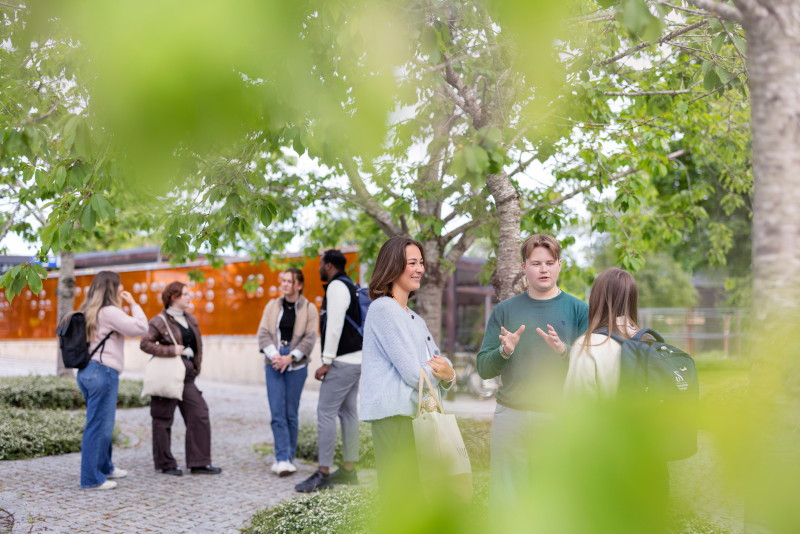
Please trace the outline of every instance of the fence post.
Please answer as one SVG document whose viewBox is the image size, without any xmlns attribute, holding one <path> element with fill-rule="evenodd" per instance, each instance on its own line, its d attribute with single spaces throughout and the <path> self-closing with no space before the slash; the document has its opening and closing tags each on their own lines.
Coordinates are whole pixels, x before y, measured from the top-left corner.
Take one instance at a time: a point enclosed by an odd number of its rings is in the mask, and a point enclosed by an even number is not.
<svg viewBox="0 0 800 534">
<path fill-rule="evenodd" d="M 723 348 L 724 358 L 728 359 L 729 355 L 729 348 L 731 321 L 732 318 L 730 314 L 723 314 Z"/>
<path fill-rule="evenodd" d="M 694 346 L 694 339 L 693 334 L 692 327 L 694 312 L 694 308 L 689 307 L 687 310 L 686 326 L 687 338 L 687 343 L 689 354 L 695 355 Z"/>
</svg>

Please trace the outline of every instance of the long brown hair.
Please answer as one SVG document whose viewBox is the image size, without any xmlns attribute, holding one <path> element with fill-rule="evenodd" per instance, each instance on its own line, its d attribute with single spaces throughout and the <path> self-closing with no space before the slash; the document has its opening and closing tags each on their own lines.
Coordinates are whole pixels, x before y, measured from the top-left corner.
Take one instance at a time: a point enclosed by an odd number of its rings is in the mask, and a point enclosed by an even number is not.
<svg viewBox="0 0 800 534">
<path fill-rule="evenodd" d="M 418 247 L 422 255 L 423 265 L 425 261 L 425 254 L 421 243 L 405 236 L 393 236 L 381 246 L 378 254 L 369 287 L 369 297 L 373 300 L 383 296 L 392 296 L 392 284 L 404 271 L 406 267 L 406 258 L 405 251 L 407 246 L 413 245 Z M 409 296 L 413 295 L 413 291 Z"/>
<path fill-rule="evenodd" d="M 604 326 L 610 334 L 615 333 L 625 338 L 631 337 L 625 324 L 621 327 L 617 324 L 616 317 L 623 317 L 635 326 L 638 322 L 638 290 L 633 276 L 625 270 L 614 267 L 605 270 L 597 277 L 591 291 L 589 303 L 588 329 L 582 345 L 586 347 L 593 331 Z"/>
<path fill-rule="evenodd" d="M 101 308 L 108 306 L 120 306 L 119 287 L 121 281 L 118 273 L 111 271 L 100 271 L 94 278 L 87 292 L 85 300 L 78 310 L 84 314 L 86 322 L 86 332 L 87 340 L 91 343 L 93 340 L 98 327 L 98 315 Z"/>
</svg>

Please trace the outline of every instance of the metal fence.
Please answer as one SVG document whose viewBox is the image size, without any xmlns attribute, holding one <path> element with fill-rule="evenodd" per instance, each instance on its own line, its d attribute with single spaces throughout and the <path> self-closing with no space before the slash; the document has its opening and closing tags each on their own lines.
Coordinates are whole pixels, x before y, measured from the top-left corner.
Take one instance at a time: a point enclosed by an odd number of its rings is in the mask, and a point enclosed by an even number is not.
<svg viewBox="0 0 800 534">
<path fill-rule="evenodd" d="M 693 355 L 711 351 L 721 351 L 725 357 L 741 355 L 745 343 L 750 311 L 746 308 L 644 308 L 639 310 L 640 326 L 655 329 L 664 336 L 666 341 L 680 347 Z"/>
</svg>

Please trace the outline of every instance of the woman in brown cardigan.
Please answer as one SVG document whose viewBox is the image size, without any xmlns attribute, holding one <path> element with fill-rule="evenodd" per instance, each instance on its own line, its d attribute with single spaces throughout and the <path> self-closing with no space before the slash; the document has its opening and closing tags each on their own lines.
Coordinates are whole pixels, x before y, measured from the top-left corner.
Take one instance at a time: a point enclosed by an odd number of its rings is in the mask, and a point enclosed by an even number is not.
<svg viewBox="0 0 800 534">
<path fill-rule="evenodd" d="M 264 309 L 258 332 L 259 350 L 264 354 L 268 401 L 271 414 L 271 424 L 275 448 L 275 461 L 271 468 L 272 472 L 282 477 L 296 472 L 294 461 L 299 426 L 298 413 L 301 394 L 308 372 L 307 365 L 317 337 L 318 313 L 316 306 L 301 295 L 304 283 L 303 273 L 299 269 L 291 268 L 280 274 L 279 279 L 282 296 L 269 302 Z"/>
<path fill-rule="evenodd" d="M 166 309 L 149 321 L 148 333 L 142 338 L 140 345 L 141 350 L 156 357 L 180 357 L 186 368 L 182 400 L 153 396 L 151 402 L 153 452 L 155 468 L 165 474 L 180 476 L 183 474 L 171 452 L 171 429 L 174 417 L 175 407 L 179 408 L 186 426 L 185 448 L 186 452 L 186 462 L 192 474 L 220 474 L 221 468 L 211 465 L 211 432 L 208 406 L 194 382 L 200 372 L 202 361 L 202 340 L 196 319 L 186 311 L 191 301 L 191 295 L 186 285 L 177 281 L 169 284 L 162 293 L 162 300 Z"/>
</svg>

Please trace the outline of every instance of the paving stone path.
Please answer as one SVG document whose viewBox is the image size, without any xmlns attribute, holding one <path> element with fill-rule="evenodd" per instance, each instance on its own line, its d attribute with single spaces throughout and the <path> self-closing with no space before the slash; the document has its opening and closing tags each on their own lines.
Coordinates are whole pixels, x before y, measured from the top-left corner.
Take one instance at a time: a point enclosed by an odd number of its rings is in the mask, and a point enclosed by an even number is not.
<svg viewBox="0 0 800 534">
<path fill-rule="evenodd" d="M 118 410 L 116 424 L 124 443 L 114 447 L 114 465 L 129 471 L 129 476 L 120 480 L 117 488 L 109 491 L 87 491 L 79 489 L 80 453 L 34 459 L 0 462 L 0 532 L 33 533 L 236 533 L 247 524 L 249 518 L 258 510 L 298 496 L 292 487 L 315 470 L 315 465 L 298 461 L 298 473 L 282 479 L 270 473 L 271 455 L 264 456 L 255 450 L 256 445 L 272 442 L 265 390 L 261 387 L 197 382 L 210 407 L 212 426 L 212 462 L 224 469 L 216 476 L 186 474 L 182 477 L 164 475 L 153 470 L 149 408 Z M 489 417 L 495 404 L 467 400 L 449 405 L 455 412 Z M 173 432 L 173 454 L 185 470 L 185 455 L 183 449 L 185 428 L 177 410 Z M 318 391 L 307 386 L 301 404 L 301 421 L 314 422 Z M 370 483 L 371 473 L 363 473 L 362 479 Z M 2 509 L 14 516 L 4 516 Z"/>
<path fill-rule="evenodd" d="M 0 463 L 0 507 L 13 514 L 13 533 L 39 532 L 178 533 L 210 533 L 237 532 L 257 510 L 297 496 L 292 486 L 314 470 L 313 465 L 298 463 L 299 473 L 282 479 L 269 473 L 272 457 L 259 454 L 255 449 L 256 445 L 272 441 L 264 391 L 260 387 L 200 384 L 211 410 L 213 463 L 223 468 L 222 474 L 214 476 L 186 474 L 182 477 L 164 475 L 154 470 L 152 460 L 149 408 L 117 410 L 117 423 L 124 444 L 114 447 L 114 465 L 129 471 L 129 476 L 120 480 L 117 488 L 109 491 L 87 491 L 79 489 L 80 453 Z M 185 469 L 183 448 L 185 428 L 177 412 L 173 432 L 173 453 Z M 308 409 L 316 400 L 315 391 L 308 391 L 303 416 L 313 418 Z"/>
</svg>

